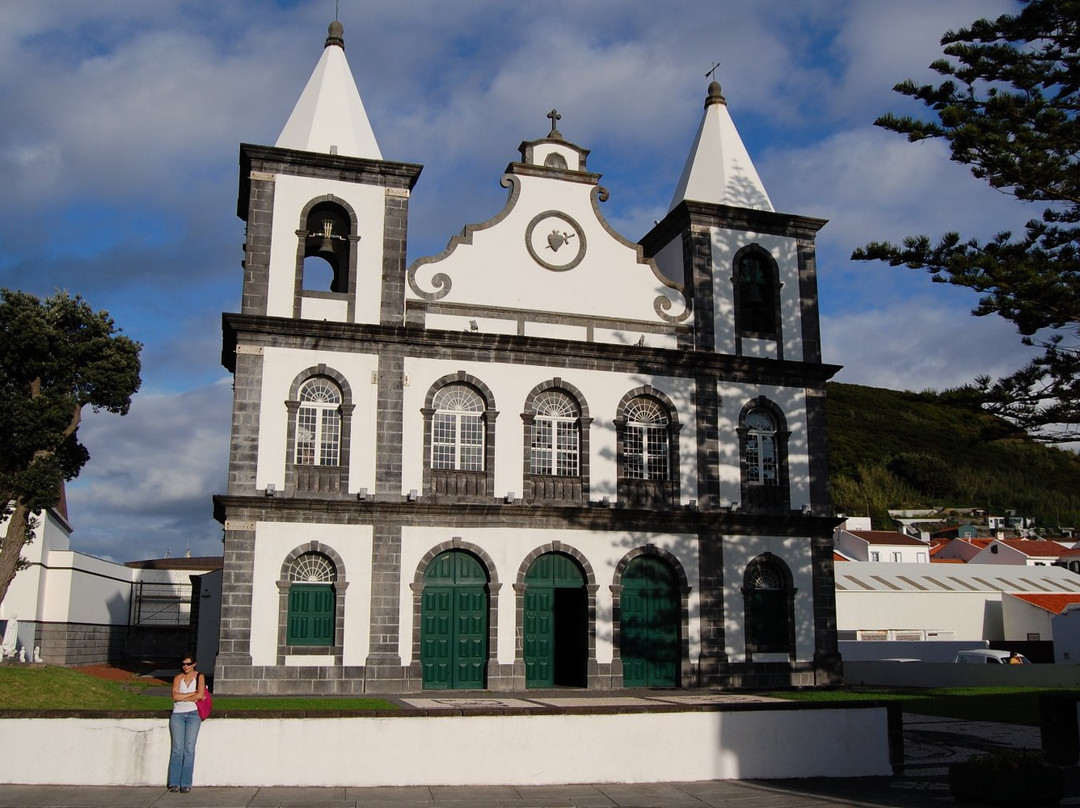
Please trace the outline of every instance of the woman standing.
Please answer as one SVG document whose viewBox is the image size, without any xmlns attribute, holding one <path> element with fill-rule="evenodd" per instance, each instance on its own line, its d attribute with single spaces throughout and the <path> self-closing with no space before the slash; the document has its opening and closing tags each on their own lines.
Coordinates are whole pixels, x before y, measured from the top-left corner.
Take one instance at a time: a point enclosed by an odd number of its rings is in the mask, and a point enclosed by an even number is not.
<svg viewBox="0 0 1080 808">
<path fill-rule="evenodd" d="M 196 744 L 201 722 L 195 703 L 205 697 L 205 677 L 197 671 L 194 655 L 185 655 L 182 660 L 182 672 L 174 678 L 172 687 L 173 709 L 170 719 L 171 751 L 168 773 L 168 791 L 189 793 L 191 789 Z"/>
</svg>

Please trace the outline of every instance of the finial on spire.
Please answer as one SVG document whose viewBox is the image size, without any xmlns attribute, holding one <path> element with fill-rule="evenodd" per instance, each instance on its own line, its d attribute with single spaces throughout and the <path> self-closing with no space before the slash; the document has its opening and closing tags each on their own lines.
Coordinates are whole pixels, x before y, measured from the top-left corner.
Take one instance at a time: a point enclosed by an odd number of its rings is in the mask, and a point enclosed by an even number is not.
<svg viewBox="0 0 1080 808">
<path fill-rule="evenodd" d="M 336 18 L 328 27 L 328 35 L 325 41 L 324 47 L 336 46 L 341 47 L 344 51 L 343 26 Z"/>
<path fill-rule="evenodd" d="M 726 106 L 726 99 L 722 94 L 720 84 L 714 80 L 709 84 L 707 97 L 704 105 L 706 108 L 715 104 L 722 104 Z"/>
<path fill-rule="evenodd" d="M 551 120 L 551 130 L 548 136 L 549 138 L 562 139 L 562 135 L 557 128 L 557 122 L 563 117 L 557 111 L 556 109 L 552 109 L 546 116 Z"/>
</svg>

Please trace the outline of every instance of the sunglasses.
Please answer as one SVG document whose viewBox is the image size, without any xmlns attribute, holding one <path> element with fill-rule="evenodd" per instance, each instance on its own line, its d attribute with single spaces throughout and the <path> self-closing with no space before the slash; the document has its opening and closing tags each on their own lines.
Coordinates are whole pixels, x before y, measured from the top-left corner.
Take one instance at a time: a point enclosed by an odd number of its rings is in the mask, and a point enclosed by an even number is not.
<svg viewBox="0 0 1080 808">
<path fill-rule="evenodd" d="M 182 667 L 189 667 L 194 666 L 195 663 L 191 662 L 183 662 L 181 663 Z"/>
</svg>

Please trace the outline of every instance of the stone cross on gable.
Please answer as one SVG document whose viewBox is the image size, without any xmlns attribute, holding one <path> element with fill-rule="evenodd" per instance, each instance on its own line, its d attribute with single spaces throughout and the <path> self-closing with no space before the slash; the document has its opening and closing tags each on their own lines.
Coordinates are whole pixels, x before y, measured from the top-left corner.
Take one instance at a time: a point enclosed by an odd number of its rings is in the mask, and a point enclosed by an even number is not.
<svg viewBox="0 0 1080 808">
<path fill-rule="evenodd" d="M 546 116 L 551 120 L 551 131 L 548 136 L 554 136 L 560 134 L 557 129 L 557 123 L 562 117 L 557 111 L 556 109 L 552 109 Z"/>
</svg>

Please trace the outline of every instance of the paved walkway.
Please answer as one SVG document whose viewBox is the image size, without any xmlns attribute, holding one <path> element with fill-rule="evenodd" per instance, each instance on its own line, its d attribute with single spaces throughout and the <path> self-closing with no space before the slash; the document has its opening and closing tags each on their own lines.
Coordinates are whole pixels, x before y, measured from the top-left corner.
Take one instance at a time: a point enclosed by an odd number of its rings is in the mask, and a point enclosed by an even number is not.
<svg viewBox="0 0 1080 808">
<path fill-rule="evenodd" d="M 215 808 L 721 808 L 822 808 L 836 805 L 873 808 L 938 808 L 955 804 L 947 785 L 947 764 L 989 750 L 1003 748 L 1040 748 L 1038 728 L 908 715 L 904 717 L 905 761 L 902 773 L 889 777 L 829 778 L 771 781 L 711 781 L 686 783 L 600 784 L 538 786 L 329 788 L 255 787 L 197 787 L 189 794 L 171 794 L 163 787 L 49 786 L 0 785 L 0 808 Z M 1061 805 L 1080 805 L 1080 769 L 1066 771 L 1066 796 Z"/>
</svg>

